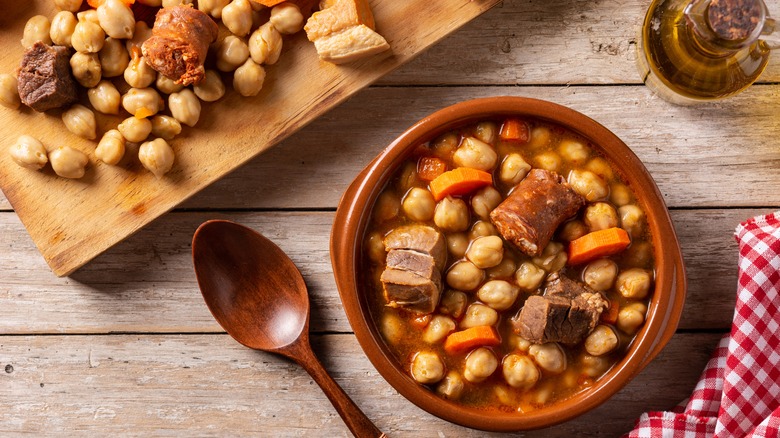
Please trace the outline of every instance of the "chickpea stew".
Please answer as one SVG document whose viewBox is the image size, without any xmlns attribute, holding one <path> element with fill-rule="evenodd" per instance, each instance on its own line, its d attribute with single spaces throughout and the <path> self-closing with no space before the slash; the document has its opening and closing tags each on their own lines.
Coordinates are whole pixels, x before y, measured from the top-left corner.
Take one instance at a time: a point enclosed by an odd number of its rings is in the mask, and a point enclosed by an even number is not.
<svg viewBox="0 0 780 438">
<path fill-rule="evenodd" d="M 365 236 L 363 277 L 372 292 L 368 298 L 371 314 L 387 346 L 410 377 L 443 398 L 478 409 L 527 412 L 551 405 L 591 386 L 625 355 L 637 332 L 643 327 L 654 282 L 654 250 L 644 211 L 626 182 L 594 147 L 579 134 L 543 120 L 512 118 L 471 123 L 419 146 L 403 164 L 377 198 Z"/>
</svg>

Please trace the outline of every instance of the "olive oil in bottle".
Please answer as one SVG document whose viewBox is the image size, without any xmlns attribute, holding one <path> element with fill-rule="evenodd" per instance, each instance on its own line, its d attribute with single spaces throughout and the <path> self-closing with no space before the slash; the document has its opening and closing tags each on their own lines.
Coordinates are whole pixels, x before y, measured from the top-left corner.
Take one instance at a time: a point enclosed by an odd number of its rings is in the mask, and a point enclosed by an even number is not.
<svg viewBox="0 0 780 438">
<path fill-rule="evenodd" d="M 688 104 L 728 97 L 745 89 L 757 79 L 767 65 L 770 49 L 769 45 L 758 37 L 774 27 L 774 20 L 769 18 L 764 3 L 760 0 L 656 0 L 651 4 L 645 19 L 640 40 L 639 68 L 646 85 L 664 99 L 677 104 Z"/>
</svg>

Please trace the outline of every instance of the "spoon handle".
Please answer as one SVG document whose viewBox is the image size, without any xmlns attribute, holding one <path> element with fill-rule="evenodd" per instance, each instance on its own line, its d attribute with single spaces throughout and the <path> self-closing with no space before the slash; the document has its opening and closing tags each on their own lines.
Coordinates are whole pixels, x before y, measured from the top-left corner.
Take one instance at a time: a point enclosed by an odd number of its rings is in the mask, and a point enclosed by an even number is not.
<svg viewBox="0 0 780 438">
<path fill-rule="evenodd" d="M 334 380 L 323 366 L 311 349 L 311 346 L 305 345 L 309 348 L 300 348 L 299 357 L 295 359 L 310 375 L 321 388 L 333 405 L 353 435 L 358 438 L 370 437 L 377 438 L 386 438 L 385 434 L 381 432 Z"/>
</svg>

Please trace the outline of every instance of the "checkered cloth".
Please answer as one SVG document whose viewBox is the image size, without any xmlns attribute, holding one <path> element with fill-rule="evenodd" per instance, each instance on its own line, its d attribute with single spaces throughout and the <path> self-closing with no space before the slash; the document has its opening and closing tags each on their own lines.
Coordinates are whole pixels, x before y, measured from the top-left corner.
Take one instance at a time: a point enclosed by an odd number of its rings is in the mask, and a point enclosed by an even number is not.
<svg viewBox="0 0 780 438">
<path fill-rule="evenodd" d="M 736 230 L 736 238 L 739 244 L 739 269 L 737 302 L 730 334 L 723 338 L 715 350 L 689 400 L 682 403 L 670 412 L 650 412 L 643 414 L 627 437 L 675 437 L 696 438 L 757 437 L 780 438 L 780 315 L 778 311 L 780 304 L 780 211 L 769 215 L 756 217 L 741 224 Z"/>
</svg>

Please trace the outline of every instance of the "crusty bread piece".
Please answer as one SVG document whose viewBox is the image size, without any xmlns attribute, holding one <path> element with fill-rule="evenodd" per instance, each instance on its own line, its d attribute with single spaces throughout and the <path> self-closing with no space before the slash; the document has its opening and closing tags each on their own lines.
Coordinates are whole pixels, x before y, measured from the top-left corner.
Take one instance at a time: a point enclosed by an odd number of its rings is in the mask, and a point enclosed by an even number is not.
<svg viewBox="0 0 780 438">
<path fill-rule="evenodd" d="M 322 37 L 314 41 L 315 46 L 320 57 L 325 61 L 337 64 L 351 62 L 360 58 L 382 52 L 390 48 L 386 40 L 380 35 L 365 25 L 353 26 L 336 33 Z"/>
<path fill-rule="evenodd" d="M 375 23 L 373 15 L 367 0 L 321 0 L 320 5 L 321 10 L 310 17 L 304 28 L 310 41 L 314 42 L 319 55 L 323 60 L 334 63 L 345 63 L 389 49 L 389 45 L 383 37 L 374 31 Z"/>
</svg>

